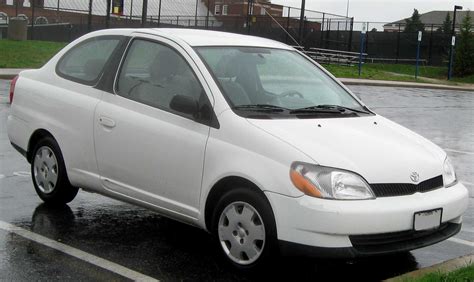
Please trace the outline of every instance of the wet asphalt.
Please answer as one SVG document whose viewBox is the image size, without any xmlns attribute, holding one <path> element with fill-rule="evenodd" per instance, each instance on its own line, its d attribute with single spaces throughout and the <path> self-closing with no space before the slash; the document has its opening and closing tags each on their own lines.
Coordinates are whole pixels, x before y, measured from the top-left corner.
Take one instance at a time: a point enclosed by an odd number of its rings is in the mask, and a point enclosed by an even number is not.
<svg viewBox="0 0 474 282">
<path fill-rule="evenodd" d="M 35 193 L 29 175 L 29 166 L 25 159 L 10 146 L 6 132 L 6 119 L 9 111 L 8 98 L 8 82 L 0 79 L 0 221 L 4 221 L 147 275 L 164 281 L 227 280 L 231 281 L 271 279 L 280 280 L 330 280 L 362 279 L 366 281 L 377 281 L 463 255 L 474 252 L 473 246 L 447 241 L 403 254 L 347 261 L 341 260 L 319 260 L 300 258 L 282 258 L 274 261 L 274 267 L 253 273 L 241 273 L 230 268 L 216 255 L 217 250 L 210 237 L 206 232 L 162 217 L 155 213 L 94 194 L 80 191 L 75 200 L 65 207 L 55 208 L 44 205 Z M 474 92 L 399 88 L 350 86 L 352 90 L 361 97 L 366 104 L 378 113 L 399 123 L 426 137 L 446 150 L 451 157 L 459 178 L 470 191 L 469 208 L 464 217 L 463 230 L 455 237 L 466 241 L 474 242 Z M 0 229 L 0 280 L 33 281 L 82 281 L 86 280 L 109 281 L 121 281 L 127 279 L 114 273 L 11 233 Z"/>
</svg>

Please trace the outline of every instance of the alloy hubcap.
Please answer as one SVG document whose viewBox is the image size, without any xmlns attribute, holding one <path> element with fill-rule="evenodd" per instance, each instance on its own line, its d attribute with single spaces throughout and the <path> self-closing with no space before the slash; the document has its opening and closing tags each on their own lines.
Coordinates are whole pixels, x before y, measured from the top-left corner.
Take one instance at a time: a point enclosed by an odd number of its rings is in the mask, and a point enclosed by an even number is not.
<svg viewBox="0 0 474 282">
<path fill-rule="evenodd" d="M 40 191 L 46 194 L 48 194 L 54 191 L 58 178 L 58 165 L 56 157 L 51 149 L 47 146 L 43 146 L 37 150 L 33 163 L 34 173 L 34 179 Z"/>
<path fill-rule="evenodd" d="M 224 251 L 231 260 L 242 265 L 247 265 L 252 263 L 258 259 L 262 252 L 265 244 L 265 230 L 263 221 L 257 210 L 247 203 L 243 202 L 235 202 L 228 205 L 222 212 L 219 220 L 218 229 L 219 240 Z"/>
</svg>

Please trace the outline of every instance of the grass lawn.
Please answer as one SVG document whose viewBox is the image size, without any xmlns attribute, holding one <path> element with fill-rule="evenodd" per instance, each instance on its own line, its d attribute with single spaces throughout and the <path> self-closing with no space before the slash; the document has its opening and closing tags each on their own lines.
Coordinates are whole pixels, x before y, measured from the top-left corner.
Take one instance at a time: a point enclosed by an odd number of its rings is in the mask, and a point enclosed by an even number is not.
<svg viewBox="0 0 474 282">
<path fill-rule="evenodd" d="M 448 273 L 439 273 L 441 272 L 429 273 L 417 278 L 411 278 L 402 280 L 402 281 L 411 282 L 459 282 L 470 281 L 468 282 L 474 281 L 474 264 Z"/>
<path fill-rule="evenodd" d="M 39 68 L 51 58 L 55 54 L 67 44 L 63 43 L 40 41 L 22 41 L 0 40 L 0 68 Z"/>
<path fill-rule="evenodd" d="M 361 78 L 383 80 L 408 81 L 432 82 L 434 81 L 424 80 L 423 77 L 445 81 L 443 82 L 448 83 L 447 79 L 447 67 L 423 66 L 419 66 L 419 80 L 415 79 L 415 65 L 391 64 L 365 64 L 362 68 Z M 322 65 L 337 77 L 352 78 L 358 78 L 358 66 L 350 66 L 330 65 Z M 474 75 L 461 78 L 454 77 L 450 82 L 470 83 L 474 83 Z"/>
</svg>

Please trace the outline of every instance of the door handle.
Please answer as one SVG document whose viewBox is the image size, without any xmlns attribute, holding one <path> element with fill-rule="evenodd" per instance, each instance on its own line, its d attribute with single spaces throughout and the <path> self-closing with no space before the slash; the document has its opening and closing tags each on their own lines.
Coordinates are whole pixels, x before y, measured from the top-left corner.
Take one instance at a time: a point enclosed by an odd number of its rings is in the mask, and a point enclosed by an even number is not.
<svg viewBox="0 0 474 282">
<path fill-rule="evenodd" d="M 114 128 L 116 125 L 115 121 L 113 119 L 106 117 L 103 116 L 99 117 L 99 123 L 103 126 L 109 128 Z"/>
</svg>

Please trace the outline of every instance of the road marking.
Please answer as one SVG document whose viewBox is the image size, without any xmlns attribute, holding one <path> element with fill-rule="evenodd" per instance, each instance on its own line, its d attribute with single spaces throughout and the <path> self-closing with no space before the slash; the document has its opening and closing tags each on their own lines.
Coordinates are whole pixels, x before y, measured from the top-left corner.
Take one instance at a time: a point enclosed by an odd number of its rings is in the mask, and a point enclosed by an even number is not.
<svg viewBox="0 0 474 282">
<path fill-rule="evenodd" d="M 16 172 L 13 172 L 13 175 L 16 176 L 24 177 L 31 176 L 31 173 L 27 171 L 20 171 Z"/>
<path fill-rule="evenodd" d="M 465 185 L 474 186 L 474 183 L 467 182 L 465 181 L 460 181 Z"/>
<path fill-rule="evenodd" d="M 156 279 L 145 275 L 120 265 L 107 260 L 85 252 L 62 243 L 55 241 L 43 236 L 6 222 L 0 221 L 0 228 L 8 232 L 13 233 L 22 237 L 56 250 L 81 260 L 112 272 L 135 281 L 160 281 Z"/>
<path fill-rule="evenodd" d="M 446 240 L 461 244 L 466 245 L 472 247 L 474 247 L 474 242 L 469 241 L 457 238 L 453 238 L 453 237 Z"/>
<path fill-rule="evenodd" d="M 457 153 L 464 154 L 474 155 L 474 152 L 465 151 L 450 149 L 444 149 L 445 151 Z"/>
</svg>

